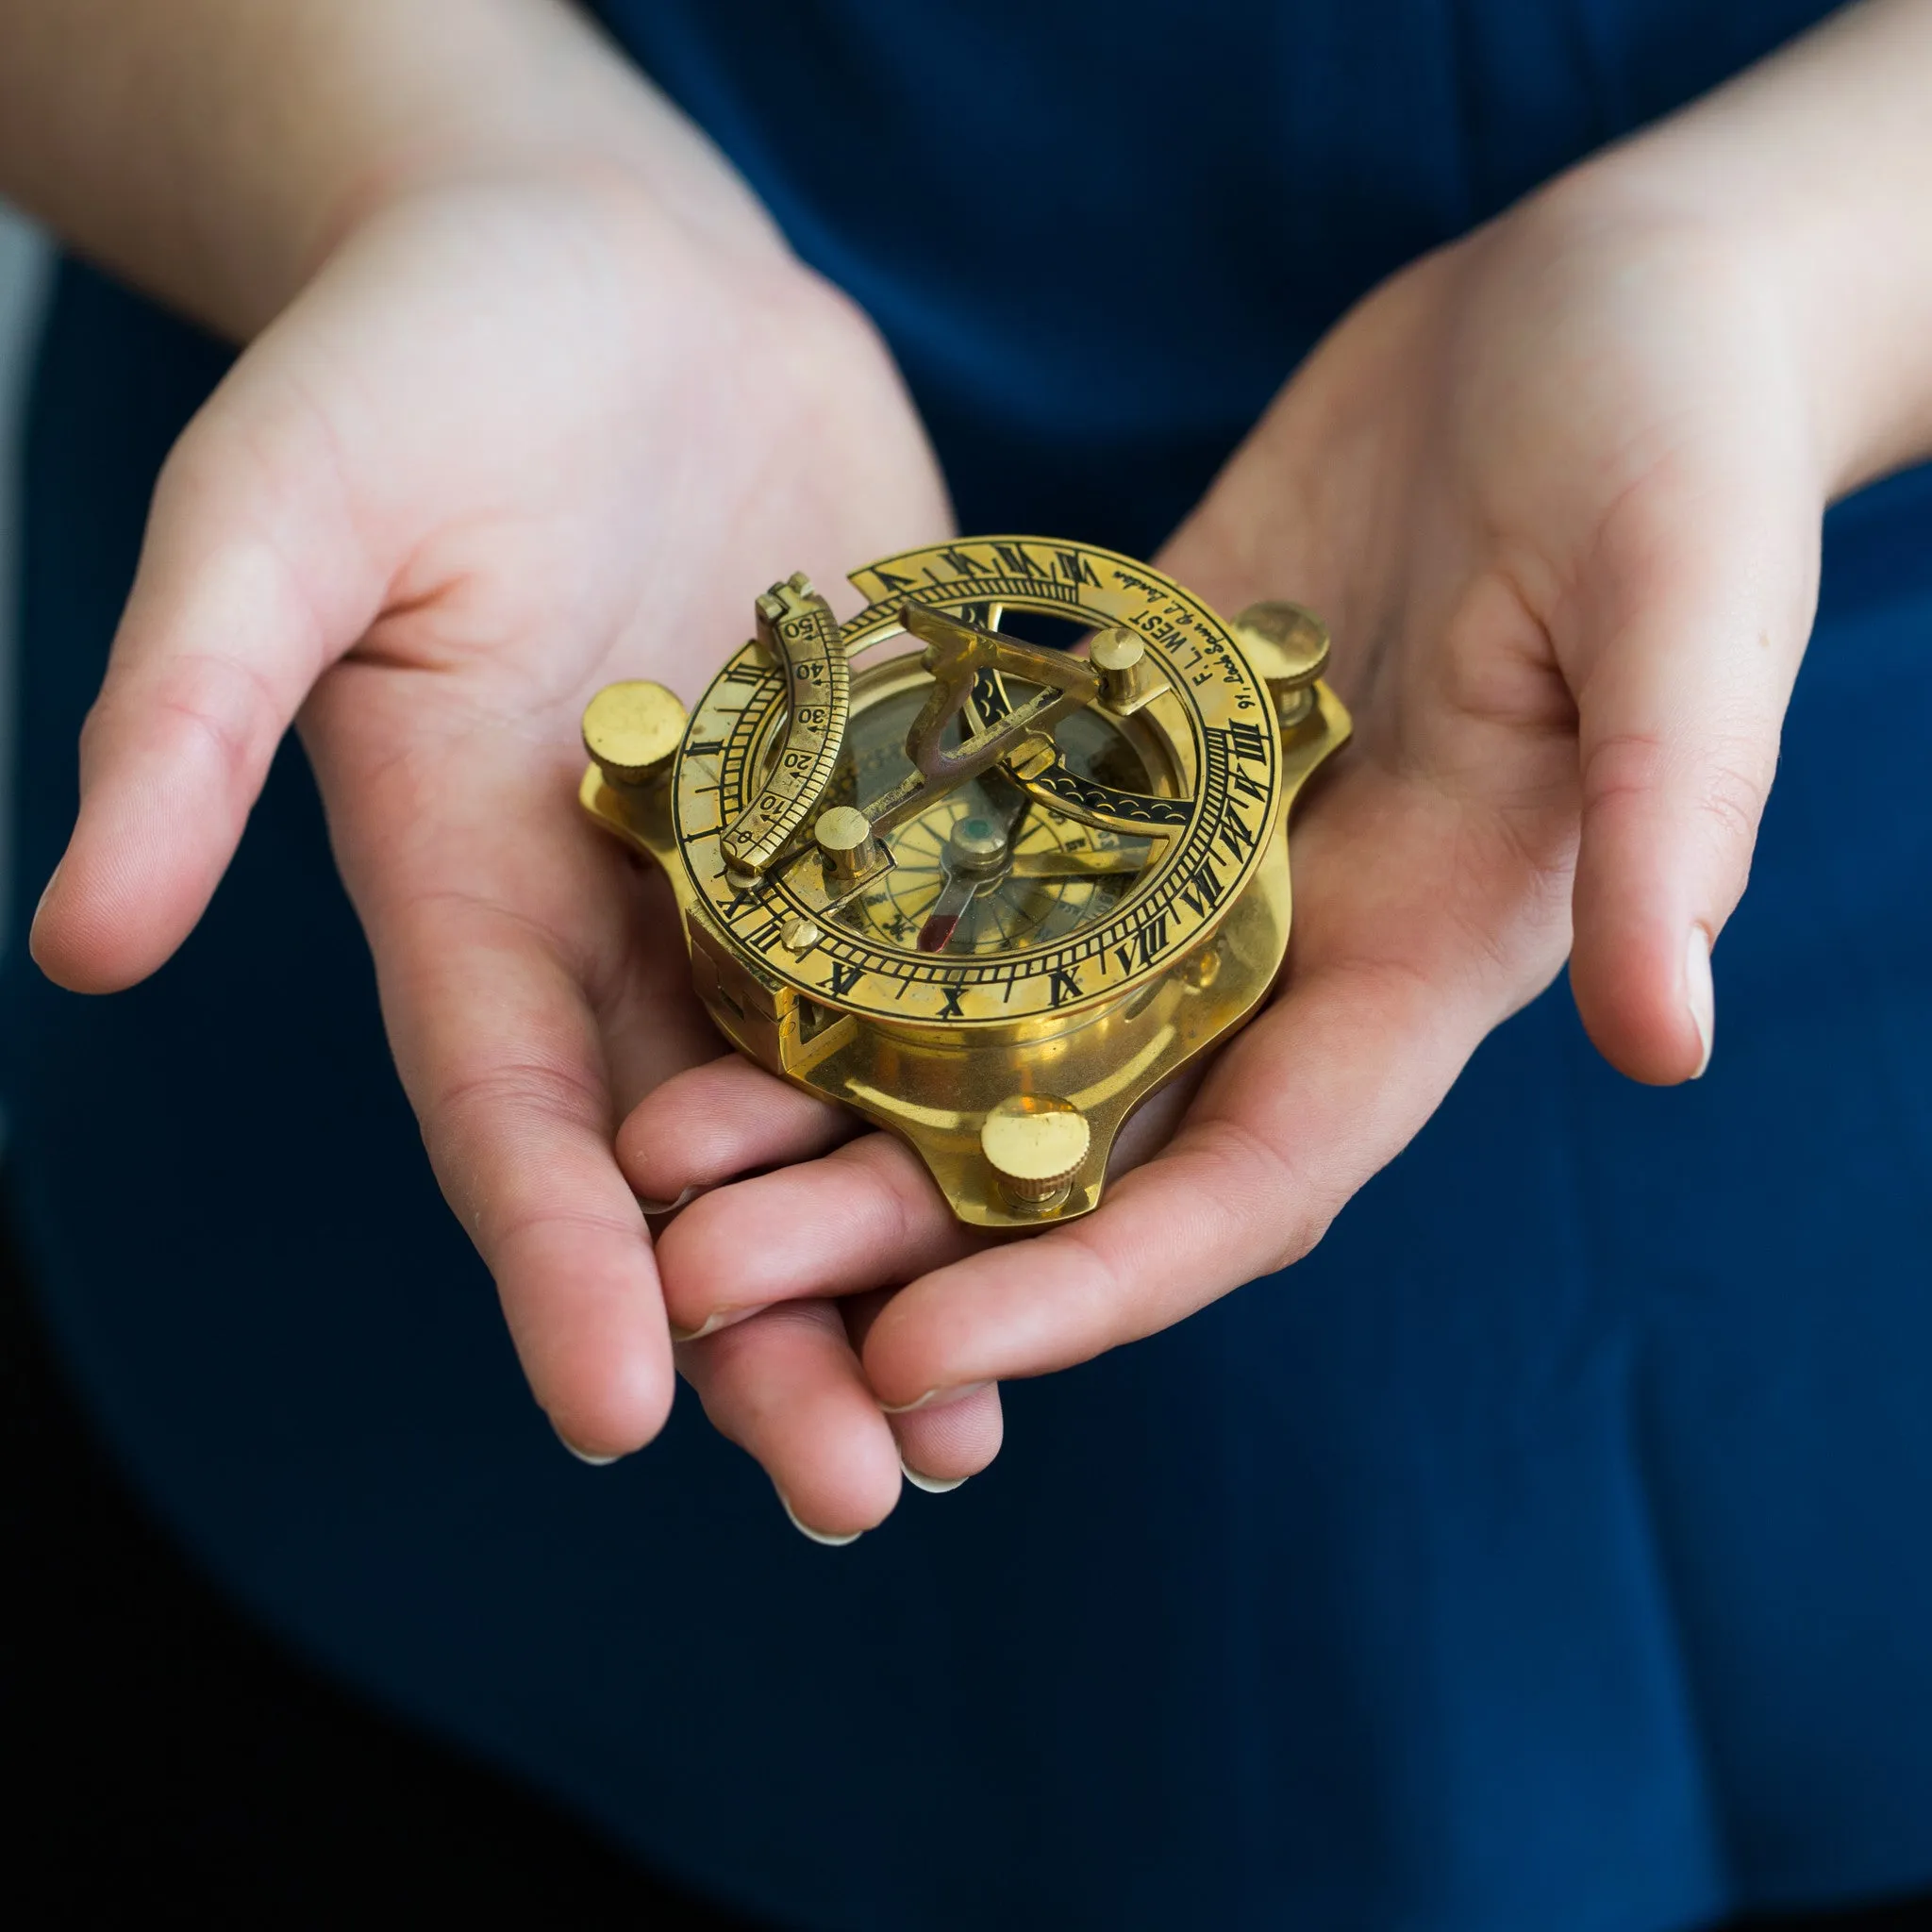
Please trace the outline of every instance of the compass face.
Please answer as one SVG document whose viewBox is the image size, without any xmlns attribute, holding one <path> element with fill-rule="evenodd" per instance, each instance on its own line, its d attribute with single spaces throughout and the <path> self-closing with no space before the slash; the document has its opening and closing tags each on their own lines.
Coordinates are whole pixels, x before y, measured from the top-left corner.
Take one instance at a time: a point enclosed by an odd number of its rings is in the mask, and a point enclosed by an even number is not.
<svg viewBox="0 0 1932 1932">
<path fill-rule="evenodd" d="M 894 866 L 866 891 L 830 914 L 830 924 L 856 937 L 955 958 L 1049 947 L 1101 922 L 1133 889 L 1153 857 L 1153 841 L 1080 823 L 1039 806 L 996 770 L 938 798 L 889 835 Z M 861 675 L 848 735 L 856 799 L 880 797 L 911 772 L 905 742 L 928 685 L 924 676 L 886 672 L 892 693 L 873 701 Z M 1111 720 L 1082 711 L 1063 720 L 1055 733 L 1062 761 L 1084 777 L 1141 791 L 1152 791 L 1148 756 Z"/>
<path fill-rule="evenodd" d="M 891 866 L 826 911 L 820 858 L 808 846 L 755 880 L 727 865 L 723 845 L 743 815 L 778 803 L 804 674 L 749 643 L 726 665 L 693 713 L 673 780 L 676 833 L 686 867 L 710 920 L 764 971 L 822 1004 L 888 1021 L 976 1024 L 1075 1016 L 1122 995 L 1177 961 L 1216 925 L 1260 864 L 1275 828 L 1281 793 L 1280 742 L 1270 695 L 1215 613 L 1147 566 L 1094 547 L 990 538 L 912 551 L 854 575 L 869 607 L 841 629 L 852 683 L 841 756 L 823 806 L 870 805 L 916 779 L 907 734 L 935 685 L 908 649 L 900 615 L 907 598 L 995 629 L 1019 610 L 1058 620 L 1068 641 L 1103 626 L 1125 626 L 1146 645 L 1144 675 L 1168 689 L 1127 717 L 1098 704 L 1069 711 L 1052 728 L 1053 758 L 996 766 L 914 805 L 881 835 Z M 999 723 L 1037 695 L 1027 685 L 982 672 L 955 737 Z M 802 923 L 818 929 L 803 951 L 793 944 Z"/>
</svg>

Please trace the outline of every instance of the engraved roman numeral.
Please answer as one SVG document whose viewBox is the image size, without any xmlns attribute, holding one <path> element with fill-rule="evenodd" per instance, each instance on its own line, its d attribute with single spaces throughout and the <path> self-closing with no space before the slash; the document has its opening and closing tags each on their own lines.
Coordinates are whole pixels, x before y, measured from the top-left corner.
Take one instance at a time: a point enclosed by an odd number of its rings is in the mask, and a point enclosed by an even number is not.
<svg viewBox="0 0 1932 1932">
<path fill-rule="evenodd" d="M 1082 991 L 1077 968 L 1067 970 L 1056 968 L 1052 970 L 1050 987 L 1051 1004 L 1056 1008 L 1066 1000 L 1079 998 Z"/>
<path fill-rule="evenodd" d="M 1210 853 L 1205 856 L 1200 866 L 1182 893 L 1183 901 L 1197 919 L 1206 917 L 1220 901 L 1224 889 L 1216 868 L 1214 856 Z"/>
<path fill-rule="evenodd" d="M 696 757 L 717 756 L 724 752 L 724 741 L 690 741 L 686 747 L 688 755 Z"/>
<path fill-rule="evenodd" d="M 1099 580 L 1087 558 L 1078 551 L 1059 549 L 1056 551 L 1056 573 L 1064 580 L 1074 584 L 1099 588 Z"/>
<path fill-rule="evenodd" d="M 1267 787 L 1250 774 L 1239 764 L 1230 769 L 1230 782 L 1233 791 L 1243 797 L 1265 803 L 1268 796 Z"/>
<path fill-rule="evenodd" d="M 1051 574 L 1018 544 L 995 543 L 992 548 L 1010 575 L 1046 578 Z"/>
<path fill-rule="evenodd" d="M 957 576 L 989 575 L 994 574 L 992 566 L 974 558 L 956 546 L 940 552 L 940 561 Z"/>
<path fill-rule="evenodd" d="M 1140 962 L 1143 967 L 1152 964 L 1168 943 L 1169 913 L 1163 908 L 1153 911 L 1142 921 L 1135 935 Z"/>
<path fill-rule="evenodd" d="M 1232 758 L 1247 761 L 1268 762 L 1268 754 L 1262 727 L 1251 722 L 1236 720 L 1226 727 L 1229 754 Z"/>
<path fill-rule="evenodd" d="M 859 964 L 849 964 L 835 958 L 831 962 L 831 991 L 835 997 L 844 996 L 865 974 L 866 968 Z"/>
<path fill-rule="evenodd" d="M 944 985 L 941 988 L 943 1003 L 939 1017 L 942 1019 L 963 1019 L 962 994 L 963 990 L 959 985 Z"/>
<path fill-rule="evenodd" d="M 1238 863 L 1256 843 L 1255 832 L 1235 809 L 1231 803 L 1219 826 L 1219 837 Z"/>
</svg>

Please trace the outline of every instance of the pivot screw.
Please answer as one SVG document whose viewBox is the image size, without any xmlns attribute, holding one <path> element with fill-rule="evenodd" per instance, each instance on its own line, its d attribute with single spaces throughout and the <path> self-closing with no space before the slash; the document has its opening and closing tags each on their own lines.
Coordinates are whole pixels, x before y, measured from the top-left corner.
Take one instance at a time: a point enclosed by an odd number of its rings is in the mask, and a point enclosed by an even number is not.
<svg viewBox="0 0 1932 1932">
<path fill-rule="evenodd" d="M 987 817 L 970 814 L 953 827 L 946 843 L 944 858 L 948 870 L 982 875 L 996 872 L 1006 865 L 1011 854 L 1005 830 Z"/>
<path fill-rule="evenodd" d="M 1015 1095 L 1001 1102 L 987 1117 L 980 1134 L 982 1150 L 1001 1193 L 1013 1208 L 1043 1213 L 1060 1205 L 1070 1194 L 1073 1181 L 1088 1157 L 1091 1142 L 1091 1125 L 1082 1112 L 1070 1102 L 1049 1094 Z"/>
<path fill-rule="evenodd" d="M 1146 654 L 1144 641 L 1126 626 L 1113 626 L 1097 634 L 1090 646 L 1089 662 L 1101 675 L 1103 703 L 1116 711 L 1132 705 L 1141 689 L 1142 678 L 1141 669 Z"/>
<path fill-rule="evenodd" d="M 813 834 L 832 877 L 840 887 L 855 887 L 880 866 L 881 854 L 867 815 L 854 807 L 832 807 L 818 818 Z"/>
<path fill-rule="evenodd" d="M 663 685 L 649 680 L 634 680 L 609 684 L 594 695 L 583 715 L 582 735 L 585 748 L 610 785 L 646 788 L 667 776 L 688 724 L 688 715 L 680 700 Z"/>
</svg>

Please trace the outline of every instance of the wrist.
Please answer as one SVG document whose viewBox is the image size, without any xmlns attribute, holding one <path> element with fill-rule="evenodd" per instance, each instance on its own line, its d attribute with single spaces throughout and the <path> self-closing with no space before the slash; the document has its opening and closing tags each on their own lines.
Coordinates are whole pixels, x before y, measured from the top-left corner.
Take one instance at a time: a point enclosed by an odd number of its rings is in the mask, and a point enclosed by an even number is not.
<svg viewBox="0 0 1932 1932">
<path fill-rule="evenodd" d="M 1572 178 L 1674 222 L 1696 225 L 1711 242 L 1750 263 L 1750 281 L 1787 329 L 1824 495 L 1835 498 L 1893 469 L 1932 458 L 1932 233 L 1924 213 L 1932 201 L 1932 125 L 1923 113 L 1926 89 L 1932 86 L 1932 6 L 1922 0 L 1879 1 L 1842 14 L 1691 108 L 1585 164 Z"/>
<path fill-rule="evenodd" d="M 564 25 L 549 21 L 540 58 L 528 22 L 471 49 L 471 59 L 438 76 L 425 95 L 405 78 L 370 109 L 376 125 L 358 145 L 354 166 L 333 172 L 313 202 L 277 298 L 288 301 L 351 233 L 400 204 L 444 192 L 519 183 L 574 190 L 648 212 L 673 231 L 720 256 L 772 263 L 791 260 L 779 233 L 751 191 L 700 131 L 575 15 Z"/>
<path fill-rule="evenodd" d="M 238 341 L 251 338 L 295 295 L 337 245 L 376 210 L 441 183 L 580 168 L 622 176 L 715 248 L 775 252 L 781 245 L 750 193 L 700 135 L 564 0 L 162 0 L 130 10 L 119 0 L 0 0 L 8 57 L 0 62 L 0 189 L 35 213 L 71 246 L 214 329 Z"/>
</svg>

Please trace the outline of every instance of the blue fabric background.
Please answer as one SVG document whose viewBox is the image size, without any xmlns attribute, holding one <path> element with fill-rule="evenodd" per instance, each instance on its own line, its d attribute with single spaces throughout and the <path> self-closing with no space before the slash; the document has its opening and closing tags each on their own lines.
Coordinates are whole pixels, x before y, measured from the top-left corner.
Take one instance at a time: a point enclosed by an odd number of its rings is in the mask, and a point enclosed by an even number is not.
<svg viewBox="0 0 1932 1932">
<path fill-rule="evenodd" d="M 58 1335 L 97 1414 L 157 1507 L 239 1598 L 349 1680 L 551 1790 L 688 1883 L 796 1927 L 1312 1927 L 1324 1932 L 1650 1932 L 1725 1910 L 1932 1882 L 1932 818 L 1916 788 L 1932 741 L 1932 474 L 1902 476 L 1833 512 L 1823 602 L 1751 891 L 1718 953 L 1722 1045 L 1705 1083 L 1665 1094 L 1625 1085 L 1593 1058 L 1559 989 L 1495 1035 L 1413 1148 L 1363 1192 L 1312 1259 L 1152 1341 L 1010 1395 L 1008 1450 L 991 1472 L 941 1501 L 910 1493 L 886 1530 L 835 1555 L 792 1535 L 761 1475 L 684 1404 L 661 1445 L 605 1473 L 570 1463 L 523 1391 L 483 1274 L 440 1203 L 382 1048 L 371 974 L 299 753 L 288 750 L 206 924 L 153 983 L 108 1003 L 70 999 L 36 979 L 17 938 L 72 818 L 74 734 L 98 679 L 160 457 L 225 363 L 222 351 L 82 270 L 59 284 L 32 421 L 21 774 L 22 893 L 0 988 L 0 1055 L 23 1218 Z M 1375 278 L 1605 140 L 1707 86 L 1807 20 L 1803 4 L 1161 4 L 660 0 L 601 9 L 640 59 L 721 140 L 808 257 L 864 300 L 888 332 L 935 432 L 967 525 L 1056 528 L 1141 550 L 1157 544 L 1314 336 Z"/>
</svg>

